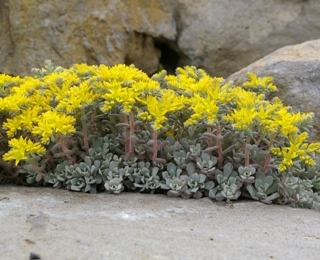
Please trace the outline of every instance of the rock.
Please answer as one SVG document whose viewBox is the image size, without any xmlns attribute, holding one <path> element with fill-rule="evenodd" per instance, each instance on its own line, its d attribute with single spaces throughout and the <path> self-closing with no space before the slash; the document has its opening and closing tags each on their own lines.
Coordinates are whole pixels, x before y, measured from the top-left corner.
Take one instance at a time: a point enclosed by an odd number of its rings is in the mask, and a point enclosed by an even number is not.
<svg viewBox="0 0 320 260">
<path fill-rule="evenodd" d="M 1 1 L 0 8 L 0 72 L 1 74 L 1 70 L 7 70 L 8 73 L 11 73 L 10 68 L 6 62 L 7 61 L 9 56 L 13 53 L 14 49 L 13 40 L 11 36 L 10 30 L 9 9 L 8 5 L 8 1 Z"/>
<path fill-rule="evenodd" d="M 320 0 L 218 0 L 214 1 L 200 0 L 196 1 L 190 0 L 109 0 L 66 1 L 54 0 L 50 1 L 38 0 L 2 0 L 0 7 L 0 73 L 27 75 L 33 67 L 42 67 L 45 60 L 50 59 L 55 64 L 68 68 L 75 63 L 102 64 L 112 65 L 120 63 L 134 63 L 149 74 L 155 73 L 160 63 L 172 73 L 176 66 L 194 65 L 203 68 L 211 75 L 225 77 L 269 53 L 281 47 L 318 38 L 320 34 Z"/>
<path fill-rule="evenodd" d="M 179 49 L 184 54 L 180 64 L 192 64 L 204 68 L 210 75 L 226 77 L 255 61 L 272 52 L 282 47 L 307 41 L 319 38 L 320 32 L 320 1 L 316 0 L 299 0 L 295 1 L 283 0 L 222 0 L 212 1 L 202 0 L 194 1 L 178 0 L 178 4 L 179 20 L 177 21 L 179 36 L 177 40 Z"/>
<path fill-rule="evenodd" d="M 278 91 L 275 95 L 280 97 L 284 104 L 292 107 L 295 112 L 314 112 L 315 115 L 314 122 L 315 131 L 312 135 L 312 141 L 320 141 L 320 112 L 319 112 L 320 96 L 320 40 L 315 40 L 296 45 L 284 47 L 268 55 L 245 68 L 233 74 L 226 79 L 234 81 L 236 85 L 240 85 L 247 80 L 246 73 L 251 71 L 259 76 L 272 76 L 274 80 L 274 84 L 278 87 Z"/>
<path fill-rule="evenodd" d="M 30 73 L 31 67 L 43 67 L 45 59 L 50 59 L 55 64 L 65 67 L 69 67 L 75 63 L 102 64 L 112 65 L 126 62 L 134 62 L 148 73 L 152 74 L 158 69 L 159 61 L 159 50 L 155 49 L 153 38 L 160 38 L 170 40 L 174 40 L 176 36 L 176 28 L 173 14 L 176 1 L 141 0 L 137 2 L 132 0 L 112 1 L 97 0 L 85 1 L 62 1 L 57 0 L 49 1 L 31 0 L 27 1 L 11 0 L 3 0 L 0 6 L 0 30 L 1 44 L 0 71 L 4 73 L 25 75 Z"/>
<path fill-rule="evenodd" d="M 161 55 L 161 51 L 155 47 L 154 41 L 152 37 L 144 34 L 134 33 L 133 39 L 131 44 L 128 49 L 129 51 L 126 57 L 125 62 L 127 64 L 133 64 L 145 72 L 150 75 L 156 72 L 158 68 L 159 64 L 159 60 Z"/>
<path fill-rule="evenodd" d="M 72 192 L 44 187 L 37 187 L 9 186 L 1 184 L 1 196 L 10 197 L 10 201 L 0 201 L 0 249 L 1 259 L 29 259 L 38 259 L 64 259 L 186 259 L 235 259 L 239 260 L 256 259 L 319 259 L 319 241 L 320 237 L 319 212 L 306 209 L 296 209 L 288 206 L 268 205 L 255 201 L 238 201 L 230 206 L 223 202 L 212 202 L 209 198 L 195 199 L 186 199 L 170 197 L 160 194 L 121 193 L 120 195 L 112 195 L 107 193 L 91 194 Z M 46 229 L 39 233 L 30 232 L 30 222 L 26 222 L 27 215 L 41 211 L 47 215 Z M 69 201 L 57 207 L 55 201 Z M 53 201 L 37 200 L 44 197 L 51 197 Z"/>
</svg>

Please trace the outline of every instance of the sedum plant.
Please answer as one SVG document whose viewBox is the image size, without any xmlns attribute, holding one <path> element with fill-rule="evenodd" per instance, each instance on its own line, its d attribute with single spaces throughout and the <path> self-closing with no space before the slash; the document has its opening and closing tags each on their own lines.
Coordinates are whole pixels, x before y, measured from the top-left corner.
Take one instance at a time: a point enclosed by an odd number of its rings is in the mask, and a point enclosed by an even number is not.
<svg viewBox="0 0 320 260">
<path fill-rule="evenodd" d="M 0 74 L 0 102 L 1 124 L 0 137 L 1 157 L 0 161 L 2 169 L 0 176 L 1 182 L 13 182 L 23 185 L 51 185 L 56 188 L 65 188 L 76 191 L 93 192 L 105 191 L 117 194 L 123 191 L 164 192 L 171 196 L 180 196 L 186 198 L 207 196 L 213 200 L 225 200 L 229 202 L 244 196 L 267 203 L 289 204 L 293 206 L 319 209 L 320 169 L 319 163 L 320 143 L 308 143 L 308 134 L 312 127 L 313 113 L 295 113 L 278 98 L 267 100 L 265 95 L 277 90 L 270 77 L 261 78 L 249 72 L 247 81 L 240 87 L 221 78 L 211 77 L 202 70 L 189 66 L 177 69 L 175 75 L 167 75 L 164 70 L 150 77 L 133 66 L 120 64 L 115 66 L 76 64 L 69 68 L 56 67 L 48 60 L 43 69 L 32 69 L 33 76 L 13 77 L 4 74 Z"/>
<path fill-rule="evenodd" d="M 275 199 L 279 197 L 279 193 L 277 192 L 278 188 L 278 186 L 274 179 L 271 175 L 268 175 L 261 172 L 257 173 L 256 179 L 254 185 L 250 184 L 247 185 L 246 188 L 249 192 L 252 198 L 256 200 L 260 200 L 265 203 L 270 203 Z"/>
<path fill-rule="evenodd" d="M 215 173 L 215 178 L 218 184 L 217 186 L 211 189 L 210 188 L 209 197 L 218 201 L 227 200 L 225 201 L 230 202 L 232 200 L 236 200 L 241 194 L 241 193 L 240 189 L 242 185 L 240 181 L 238 180 L 237 175 L 238 175 L 236 171 L 233 171 L 233 167 L 231 163 L 227 163 L 223 168 L 223 171 L 217 170 Z"/>
</svg>

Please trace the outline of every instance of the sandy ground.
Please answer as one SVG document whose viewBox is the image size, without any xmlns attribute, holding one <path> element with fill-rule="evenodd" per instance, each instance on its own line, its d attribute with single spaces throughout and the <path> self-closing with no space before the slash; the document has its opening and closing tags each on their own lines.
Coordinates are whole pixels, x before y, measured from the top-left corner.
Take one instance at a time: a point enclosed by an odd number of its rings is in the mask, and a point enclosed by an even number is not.
<svg viewBox="0 0 320 260">
<path fill-rule="evenodd" d="M 174 198 L 163 195 L 154 195 L 134 193 L 123 193 L 119 195 L 78 193 L 48 188 L 30 188 L 1 185 L 0 190 L 0 259 L 29 259 L 31 251 L 45 259 L 192 259 L 320 259 L 320 212 L 303 209 L 295 209 L 287 206 L 267 205 L 257 202 L 247 201 L 237 202 L 231 205 L 213 202 L 206 198 L 198 200 L 190 199 Z"/>
</svg>

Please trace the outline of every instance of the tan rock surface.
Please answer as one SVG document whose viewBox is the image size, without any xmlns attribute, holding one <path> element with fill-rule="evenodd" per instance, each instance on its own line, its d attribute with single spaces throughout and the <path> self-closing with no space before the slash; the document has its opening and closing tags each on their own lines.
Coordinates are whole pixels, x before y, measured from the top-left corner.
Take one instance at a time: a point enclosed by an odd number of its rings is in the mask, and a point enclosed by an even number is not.
<svg viewBox="0 0 320 260">
<path fill-rule="evenodd" d="M 301 0 L 294 1 L 284 0 L 227 0 L 209 1 L 205 0 L 191 1 L 178 0 L 179 4 L 178 8 L 180 16 L 178 24 L 179 32 L 178 44 L 180 49 L 184 54 L 186 58 L 184 63 L 190 63 L 204 68 L 212 75 L 226 77 L 262 57 L 276 50 L 281 47 L 319 38 L 320 34 L 320 1 L 314 0 L 309 1 Z"/>
<path fill-rule="evenodd" d="M 162 57 L 166 57 L 167 61 L 161 60 L 162 64 L 195 65 L 203 68 L 211 75 L 225 77 L 280 47 L 320 38 L 320 0 L 218 0 L 214 1 L 200 0 L 136 0 L 70 0 L 66 1 L 54 0 L 49 1 L 39 0 L 2 0 L 0 7 L 0 73 L 27 75 L 32 67 L 43 67 L 45 59 L 51 59 L 55 64 L 68 67 L 75 63 L 104 64 L 110 65 L 127 62 L 134 62 L 140 68 L 151 74 L 157 70 L 159 62 L 159 51 L 162 51 Z M 158 45 L 163 44 L 176 54 L 167 53 Z"/>
<path fill-rule="evenodd" d="M 150 62 L 150 56 L 144 54 L 146 52 L 155 53 L 158 59 L 158 52 L 150 40 L 147 41 L 145 52 L 132 53 L 136 51 L 132 47 L 140 36 L 133 31 L 156 37 L 164 37 L 168 39 L 174 39 L 176 34 L 175 22 L 173 18 L 174 1 L 143 0 L 135 1 L 128 0 L 118 1 L 108 1 L 104 0 L 84 1 L 73 0 L 67 1 L 41 1 L 31 0 L 27 1 L 9 0 L 4 0 L 5 5 L 0 7 L 1 12 L 5 15 L 0 19 L 1 41 L 8 47 L 2 47 L 0 70 L 6 73 L 27 75 L 32 67 L 42 67 L 45 59 L 49 59 L 58 65 L 68 67 L 75 63 L 102 64 L 112 65 L 125 62 L 127 56 L 136 56 L 139 60 L 139 64 L 144 63 L 143 69 L 150 74 L 157 70 L 159 59 L 155 62 Z M 14 50 L 10 51 L 12 45 Z"/>
<path fill-rule="evenodd" d="M 235 259 L 319 259 L 320 223 L 320 212 L 303 209 L 295 209 L 287 206 L 267 205 L 258 202 L 242 201 L 229 205 L 222 203 L 214 203 L 206 198 L 198 200 L 167 197 L 163 195 L 154 195 L 134 193 L 123 193 L 119 195 L 78 193 L 48 188 L 28 188 L 1 185 L 0 190 L 0 251 L 1 259 L 28 259 L 31 252 L 38 254 L 44 259 L 84 260 L 91 259 Z"/>
<path fill-rule="evenodd" d="M 320 139 L 320 69 L 320 39 L 282 48 L 268 55 L 245 68 L 231 75 L 227 80 L 231 80 L 235 82 L 235 84 L 240 85 L 247 80 L 247 72 L 252 72 L 262 77 L 267 76 L 272 76 L 274 80 L 274 84 L 278 87 L 278 91 L 275 95 L 280 97 L 284 104 L 293 108 L 295 112 L 314 112 L 315 116 L 314 121 L 315 130 L 313 134 L 313 141 L 319 141 Z"/>
</svg>

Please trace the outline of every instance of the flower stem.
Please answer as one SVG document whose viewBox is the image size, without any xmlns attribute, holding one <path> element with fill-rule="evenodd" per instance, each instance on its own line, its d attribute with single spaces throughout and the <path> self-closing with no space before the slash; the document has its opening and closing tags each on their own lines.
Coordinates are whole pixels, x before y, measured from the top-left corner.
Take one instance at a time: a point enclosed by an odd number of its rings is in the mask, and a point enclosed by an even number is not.
<svg viewBox="0 0 320 260">
<path fill-rule="evenodd" d="M 245 167 L 249 165 L 250 159 L 250 152 L 247 146 L 248 145 L 249 145 L 251 140 L 250 137 L 246 137 L 245 153 Z"/>
<path fill-rule="evenodd" d="M 127 155 L 129 153 L 130 141 L 130 128 L 126 127 L 125 128 L 124 138 L 125 144 L 125 153 L 123 154 Z M 126 115 L 123 116 L 124 122 L 126 124 L 128 124 L 128 119 Z"/>
<path fill-rule="evenodd" d="M 86 152 L 86 155 L 89 155 L 89 148 L 88 135 L 88 131 L 86 122 L 86 118 L 84 108 L 82 108 L 82 116 L 80 120 L 81 120 L 82 128 L 83 139 L 85 152 Z"/>
<path fill-rule="evenodd" d="M 156 130 L 154 130 L 153 133 L 153 156 L 152 158 L 154 164 L 156 157 L 157 159 L 158 145 L 158 134 Z"/>
<path fill-rule="evenodd" d="M 84 119 L 81 119 L 82 129 L 83 138 L 85 153 L 86 151 L 86 155 L 89 155 L 89 145 L 88 138 L 87 127 L 86 123 Z"/>
<path fill-rule="evenodd" d="M 272 134 L 270 138 L 269 145 L 268 154 L 264 165 L 262 169 L 262 172 L 265 173 L 265 172 L 270 165 L 271 159 L 271 157 L 270 150 L 273 144 L 274 139 L 276 135 L 277 134 Z"/>
<path fill-rule="evenodd" d="M 217 134 L 216 141 L 218 148 L 218 168 L 220 169 L 222 167 L 223 161 L 223 156 L 222 141 L 219 137 L 221 134 L 221 129 L 220 125 L 217 125 L 216 130 L 217 128 Z"/>
<path fill-rule="evenodd" d="M 268 153 L 267 158 L 265 164 L 262 169 L 262 171 L 264 174 L 266 170 L 269 166 L 271 161 L 271 156 L 269 151 L 269 155 Z"/>
<path fill-rule="evenodd" d="M 208 147 L 212 147 L 213 146 L 212 141 L 212 140 L 208 135 L 207 142 Z M 211 127 L 207 127 L 207 133 L 210 133 L 211 135 L 212 129 Z M 210 153 L 212 153 L 211 151 Z"/>
<path fill-rule="evenodd" d="M 61 137 L 59 140 L 63 154 L 65 155 L 72 164 L 74 164 L 76 161 L 71 155 L 69 152 L 69 150 L 66 146 L 65 142 L 64 142 Z"/>
<path fill-rule="evenodd" d="M 129 142 L 128 153 L 126 155 L 128 160 L 130 156 L 134 155 L 134 147 L 135 143 L 133 139 L 131 138 L 134 134 L 135 131 L 134 126 L 134 117 L 132 113 L 131 113 L 129 118 L 130 122 L 128 123 L 130 123 L 129 138 Z"/>
</svg>

